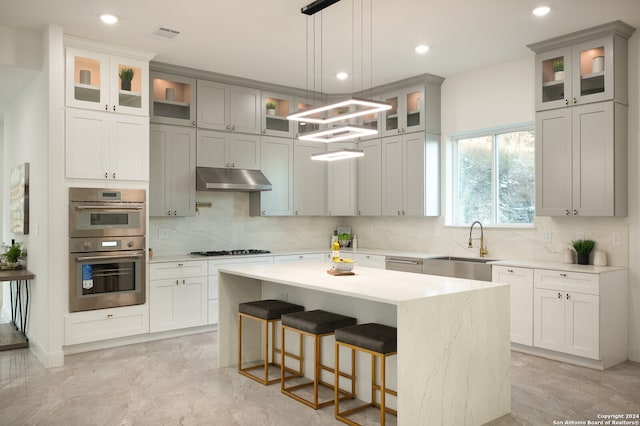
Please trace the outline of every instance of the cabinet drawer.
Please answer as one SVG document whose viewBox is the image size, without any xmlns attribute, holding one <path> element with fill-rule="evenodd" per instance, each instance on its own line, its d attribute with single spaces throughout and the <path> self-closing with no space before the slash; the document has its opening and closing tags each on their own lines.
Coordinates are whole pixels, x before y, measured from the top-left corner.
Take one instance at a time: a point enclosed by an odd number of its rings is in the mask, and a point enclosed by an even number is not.
<svg viewBox="0 0 640 426">
<path fill-rule="evenodd" d="M 575 292 L 598 295 L 599 293 L 599 276 L 595 274 L 569 272 L 557 270 L 552 270 L 534 269 L 534 287 L 539 288 Z"/>
<path fill-rule="evenodd" d="M 381 255 L 377 255 L 357 253 L 353 253 L 353 259 L 357 262 L 359 266 L 370 267 L 382 269 L 386 269 L 386 256 Z"/>
<path fill-rule="evenodd" d="M 69 345 L 109 339 L 140 334 L 149 333 L 149 315 L 148 304 L 118 308 L 114 308 L 74 313 L 65 316 L 65 345 Z"/>
<path fill-rule="evenodd" d="M 316 261 L 323 262 L 325 257 L 324 253 L 309 253 L 307 254 L 285 255 L 274 256 L 274 263 L 286 263 L 300 261 Z"/>
<path fill-rule="evenodd" d="M 183 262 L 177 262 L 155 263 L 150 265 L 150 280 L 162 279 L 181 278 L 203 276 L 207 275 L 207 261 L 185 261 Z"/>
</svg>

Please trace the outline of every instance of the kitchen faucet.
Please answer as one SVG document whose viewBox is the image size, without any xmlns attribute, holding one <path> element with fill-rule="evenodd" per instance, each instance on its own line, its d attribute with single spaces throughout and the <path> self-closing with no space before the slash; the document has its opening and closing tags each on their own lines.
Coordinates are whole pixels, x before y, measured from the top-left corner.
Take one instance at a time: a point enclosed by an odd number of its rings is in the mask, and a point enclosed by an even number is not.
<svg viewBox="0 0 640 426">
<path fill-rule="evenodd" d="M 488 252 L 484 244 L 484 240 L 483 227 L 480 221 L 474 221 L 471 225 L 470 229 L 469 238 L 469 242 L 468 247 L 471 248 L 473 247 L 472 240 L 472 235 L 473 227 L 477 224 L 479 225 L 481 230 L 480 243 L 480 257 L 485 257 L 488 253 Z"/>
</svg>

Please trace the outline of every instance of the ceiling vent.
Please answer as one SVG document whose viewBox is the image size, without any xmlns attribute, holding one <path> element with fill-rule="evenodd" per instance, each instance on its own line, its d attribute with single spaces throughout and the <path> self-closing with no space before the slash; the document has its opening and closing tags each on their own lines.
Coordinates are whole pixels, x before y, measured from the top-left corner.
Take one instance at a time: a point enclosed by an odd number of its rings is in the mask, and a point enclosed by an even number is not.
<svg viewBox="0 0 640 426">
<path fill-rule="evenodd" d="M 162 38 L 171 39 L 180 34 L 180 31 L 171 28 L 165 27 L 158 27 L 157 30 L 152 33 L 153 35 L 158 36 Z"/>
</svg>

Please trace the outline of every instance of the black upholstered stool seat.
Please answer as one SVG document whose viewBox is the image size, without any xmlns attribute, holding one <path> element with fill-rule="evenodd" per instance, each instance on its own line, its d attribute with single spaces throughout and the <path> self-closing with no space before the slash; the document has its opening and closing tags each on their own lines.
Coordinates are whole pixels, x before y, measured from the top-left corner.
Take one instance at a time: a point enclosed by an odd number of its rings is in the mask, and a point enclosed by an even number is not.
<svg viewBox="0 0 640 426">
<path fill-rule="evenodd" d="M 243 303 L 239 303 L 239 312 L 244 314 L 249 315 L 266 320 L 271 320 L 280 318 L 284 314 L 304 311 L 304 307 L 284 301 L 272 299 L 268 299 L 266 300 L 262 300 Z"/>
<path fill-rule="evenodd" d="M 311 311 L 291 313 L 282 316 L 282 326 L 294 328 L 311 334 L 318 335 L 331 333 L 340 328 L 356 325 L 357 320 L 354 318 L 321 310 L 311 310 Z"/>
<path fill-rule="evenodd" d="M 382 354 L 397 352 L 397 328 L 375 323 L 368 323 L 342 328 L 336 329 L 335 334 L 335 340 Z"/>
</svg>

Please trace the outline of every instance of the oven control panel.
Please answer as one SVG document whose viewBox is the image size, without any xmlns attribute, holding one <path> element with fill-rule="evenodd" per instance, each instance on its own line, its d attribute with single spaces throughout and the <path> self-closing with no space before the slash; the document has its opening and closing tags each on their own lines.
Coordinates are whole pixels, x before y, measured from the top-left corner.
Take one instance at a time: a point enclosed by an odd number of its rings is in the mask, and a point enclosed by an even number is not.
<svg viewBox="0 0 640 426">
<path fill-rule="evenodd" d="M 70 253 L 82 253 L 108 251 L 135 250 L 143 250 L 145 247 L 145 236 L 138 236 L 136 237 L 120 237 L 80 238 L 70 239 Z"/>
</svg>

